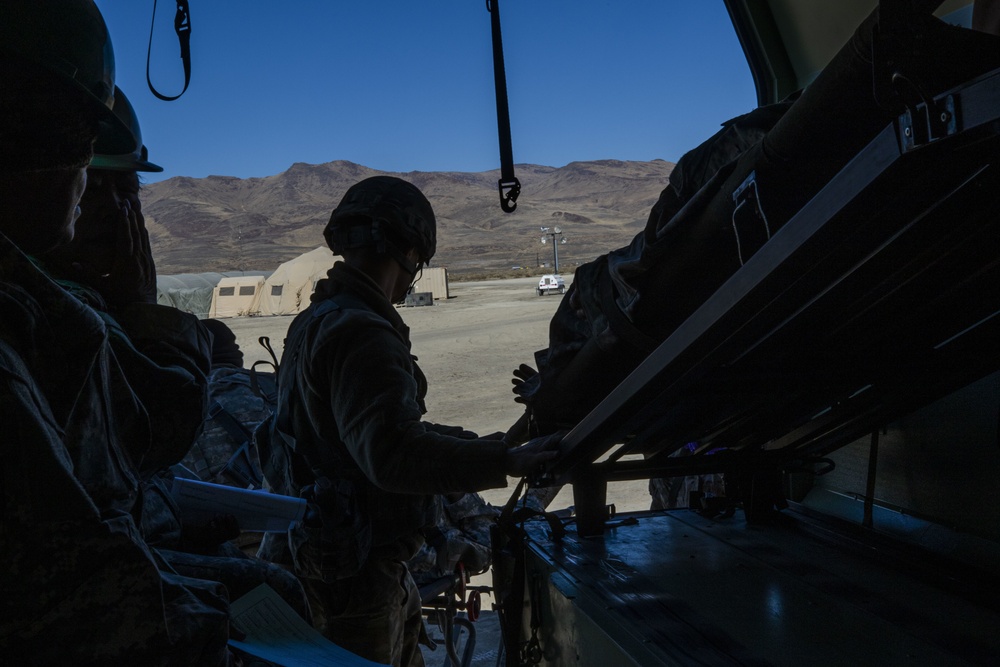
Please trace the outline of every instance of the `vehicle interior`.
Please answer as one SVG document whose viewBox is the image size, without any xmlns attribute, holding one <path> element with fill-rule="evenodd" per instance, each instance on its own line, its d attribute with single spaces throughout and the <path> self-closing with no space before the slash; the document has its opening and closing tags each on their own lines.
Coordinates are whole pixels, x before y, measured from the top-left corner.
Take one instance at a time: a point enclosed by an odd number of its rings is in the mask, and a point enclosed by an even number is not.
<svg viewBox="0 0 1000 667">
<path fill-rule="evenodd" d="M 496 582 L 507 644 L 556 664 L 613 664 L 624 655 L 637 664 L 986 664 L 1000 654 L 994 629 L 1000 609 L 991 592 L 999 584 L 1000 510 L 995 481 L 1000 469 L 1000 353 L 1000 255 L 996 252 L 1000 201 L 1000 69 L 962 80 L 935 96 L 907 97 L 897 115 L 567 435 L 559 459 L 534 481 L 535 486 L 572 484 L 575 507 L 564 537 L 543 521 L 516 522 L 508 506 L 509 541 L 498 553 Z M 727 0 L 726 4 L 753 73 L 760 105 L 779 102 L 810 84 L 878 3 L 861 0 L 833 3 L 786 0 Z M 969 28 L 974 10 L 970 2 L 879 2 L 879 28 L 872 55 L 874 99 L 887 101 L 905 85 L 921 91 L 919 59 L 941 45 L 921 34 L 917 17 L 929 10 L 948 23 Z M 617 481 L 698 476 L 723 473 L 726 497 L 700 497 L 687 509 L 617 514 L 607 500 L 607 486 Z M 526 599 L 531 613 L 513 611 Z"/>
</svg>

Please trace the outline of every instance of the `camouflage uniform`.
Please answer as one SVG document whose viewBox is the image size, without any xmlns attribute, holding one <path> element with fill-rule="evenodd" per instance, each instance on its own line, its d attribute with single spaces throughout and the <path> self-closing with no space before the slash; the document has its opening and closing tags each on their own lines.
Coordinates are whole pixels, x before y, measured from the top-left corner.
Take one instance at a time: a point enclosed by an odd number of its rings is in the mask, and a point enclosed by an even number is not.
<svg viewBox="0 0 1000 667">
<path fill-rule="evenodd" d="M 141 478 L 142 503 L 140 531 L 145 542 L 156 549 L 167 569 L 188 577 L 222 583 L 231 599 L 235 599 L 266 582 L 305 619 L 310 619 L 304 592 L 294 575 L 273 564 L 253 559 L 221 538 L 210 543 L 195 543 L 185 537 L 178 510 L 169 493 L 173 477 L 168 468 L 189 452 L 203 424 L 211 347 L 210 339 L 195 317 L 171 307 L 142 303 L 131 304 L 110 314 L 105 302 L 95 290 L 69 281 L 57 281 L 77 298 L 92 307 L 104 321 L 109 331 L 109 341 L 122 367 L 124 384 L 115 387 L 113 397 L 119 404 L 133 401 L 136 393 L 153 428 L 147 446 L 142 448 L 133 447 L 133 457 L 144 462 Z M 209 376 L 227 378 L 233 369 L 222 369 Z M 144 441 L 130 436 L 130 444 Z M 120 414 L 137 414 L 121 409 Z"/>
<path fill-rule="evenodd" d="M 0 396 L 9 445 L 3 459 L 3 539 L 6 562 L 2 576 L 3 601 L 0 605 L 0 644 L 5 655 L 33 664 L 134 664 L 227 665 L 227 604 L 222 586 L 158 571 L 155 554 L 144 544 L 135 521 L 140 485 L 123 437 L 135 438 L 140 451 L 149 450 L 154 439 L 110 342 L 108 328 L 102 319 L 47 278 L 4 236 L 0 235 Z M 130 404 L 136 412 L 122 414 Z"/>
<path fill-rule="evenodd" d="M 108 333 L 108 341 L 122 369 L 124 380 L 113 387 L 112 397 L 116 404 L 116 413 L 130 417 L 119 422 L 119 432 L 128 433 L 129 454 L 144 478 L 179 462 L 201 430 L 206 404 L 207 374 L 210 368 L 211 340 L 194 316 L 171 307 L 144 303 L 134 303 L 111 313 L 103 298 L 95 290 L 71 281 L 57 280 L 67 291 L 94 310 L 103 320 Z"/>
<path fill-rule="evenodd" d="M 442 507 L 437 525 L 424 531 L 426 541 L 415 556 L 408 561 L 407 566 L 419 586 L 454 573 L 459 562 L 463 564 L 465 571 L 471 574 L 480 574 L 489 568 L 491 556 L 490 528 L 499 516 L 499 510 L 486 503 L 478 493 L 467 493 L 451 502 L 444 497 L 437 497 Z"/>
<path fill-rule="evenodd" d="M 506 446 L 500 440 L 468 439 L 421 421 L 426 384 L 410 353 L 408 329 L 379 287 L 364 273 L 338 262 L 318 285 L 311 306 L 296 318 L 289 330 L 280 377 L 280 397 L 290 390 L 287 404 L 279 399 L 278 424 L 287 419 L 295 440 L 295 451 L 268 481 L 276 491 L 297 496 L 317 479 L 317 471 L 336 479 L 350 478 L 357 486 L 356 499 L 363 501 L 371 538 L 371 550 L 360 571 L 344 579 L 323 582 L 320 553 L 302 548 L 321 530 L 302 525 L 286 536 L 266 535 L 260 556 L 295 564 L 307 591 L 317 627 L 330 639 L 368 659 L 400 665 L 424 664 L 415 643 L 421 625 L 419 596 L 404 563 L 415 554 L 424 540 L 421 530 L 436 524 L 434 495 L 506 486 L 503 464 Z"/>
<path fill-rule="evenodd" d="M 196 539 L 194 532 L 185 529 L 179 517 L 179 511 L 170 493 L 173 476 L 167 470 L 146 481 L 143 486 L 143 507 L 140 527 L 144 540 L 154 548 L 171 569 L 184 576 L 223 583 L 231 601 L 237 599 L 263 583 L 267 584 L 307 621 L 312 619 L 303 588 L 295 575 L 278 565 L 249 556 L 231 541 L 232 535 L 213 536 L 211 531 L 201 526 Z"/>
<path fill-rule="evenodd" d="M 257 378 L 260 385 L 260 395 L 253 389 L 250 369 L 232 366 L 217 366 L 212 368 L 208 378 L 209 406 L 217 405 L 236 421 L 250 436 L 256 427 L 271 414 L 274 398 L 271 394 L 275 390 L 273 374 L 258 374 Z M 209 417 L 204 424 L 204 428 L 181 463 L 205 481 L 247 488 L 248 484 L 242 478 L 247 475 L 227 473 L 227 466 L 245 441 L 237 441 L 218 418 Z M 247 450 L 245 458 L 241 456 L 239 462 L 248 468 L 247 473 L 260 479 L 260 472 L 256 454 L 251 445 Z"/>
</svg>

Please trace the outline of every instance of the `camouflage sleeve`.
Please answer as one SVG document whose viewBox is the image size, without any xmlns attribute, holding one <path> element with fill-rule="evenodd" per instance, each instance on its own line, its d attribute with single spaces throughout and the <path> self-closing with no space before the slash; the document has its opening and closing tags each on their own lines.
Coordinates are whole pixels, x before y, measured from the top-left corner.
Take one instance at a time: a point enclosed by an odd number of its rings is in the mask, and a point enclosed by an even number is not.
<svg viewBox="0 0 1000 667">
<path fill-rule="evenodd" d="M 443 506 L 448 518 L 456 525 L 461 525 L 462 521 L 485 517 L 492 520 L 499 515 L 498 509 L 490 505 L 477 493 L 466 493 L 454 502 L 445 502 Z"/>
<path fill-rule="evenodd" d="M 210 358 L 210 341 L 205 331 L 193 316 L 168 307 L 146 304 L 132 304 L 115 317 L 123 334 L 111 338 L 116 359 L 138 399 L 147 408 L 153 440 L 150 450 L 135 459 L 142 462 L 140 472 L 145 478 L 159 470 L 180 461 L 189 450 L 201 431 L 207 408 L 208 373 Z"/>
<path fill-rule="evenodd" d="M 503 469 L 507 449 L 501 440 L 470 439 L 437 433 L 421 420 L 422 415 L 417 399 L 418 392 L 408 347 L 385 323 L 360 321 L 350 327 L 344 325 L 314 346 L 308 367 L 320 376 L 308 379 L 317 394 L 315 401 L 326 403 L 343 441 L 365 475 L 377 486 L 390 492 L 429 494 L 462 492 L 505 487 L 508 481 Z"/>
<path fill-rule="evenodd" d="M 555 498 L 563 487 L 555 486 L 549 487 L 533 488 L 529 490 L 525 497 L 525 505 L 530 508 L 539 511 L 546 511 L 549 505 Z"/>
<path fill-rule="evenodd" d="M 0 643 L 5 653 L 33 664 L 228 664 L 226 599 L 206 592 L 199 596 L 183 586 L 164 581 L 129 514 L 99 510 L 74 475 L 69 453 L 47 403 L 17 358 L 0 341 L 0 405 L 5 416 L 5 455 L 0 459 L 3 499 L 3 537 L 5 564 L 0 576 Z M 97 438 L 76 446 L 111 447 Z"/>
<path fill-rule="evenodd" d="M 194 315 L 167 306 L 137 303 L 129 306 L 114 315 L 137 349 L 161 365 L 182 369 L 194 376 L 207 376 L 211 367 L 211 339 L 207 330 Z"/>
</svg>

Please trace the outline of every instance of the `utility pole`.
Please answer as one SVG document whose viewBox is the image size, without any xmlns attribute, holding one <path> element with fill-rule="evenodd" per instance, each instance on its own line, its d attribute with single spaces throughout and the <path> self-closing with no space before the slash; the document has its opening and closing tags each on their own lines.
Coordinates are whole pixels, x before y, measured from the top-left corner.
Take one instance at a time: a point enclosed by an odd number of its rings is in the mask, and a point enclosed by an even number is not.
<svg viewBox="0 0 1000 667">
<path fill-rule="evenodd" d="M 539 227 L 544 234 L 541 238 L 541 243 L 546 245 L 549 241 L 550 236 L 553 250 L 554 266 L 554 273 L 558 274 L 559 270 L 558 245 L 567 243 L 566 239 L 562 234 L 561 228 L 557 226 L 552 228 L 546 227 Z"/>
</svg>

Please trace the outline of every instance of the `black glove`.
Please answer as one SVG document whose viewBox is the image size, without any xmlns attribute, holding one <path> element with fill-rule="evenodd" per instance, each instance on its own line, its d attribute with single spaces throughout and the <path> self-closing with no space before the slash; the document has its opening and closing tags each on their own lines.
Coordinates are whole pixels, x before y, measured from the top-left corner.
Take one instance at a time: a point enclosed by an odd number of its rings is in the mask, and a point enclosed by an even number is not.
<svg viewBox="0 0 1000 667">
<path fill-rule="evenodd" d="M 538 389 L 541 381 L 540 374 L 533 368 L 526 364 L 522 364 L 512 372 L 514 376 L 511 381 L 513 385 L 512 391 L 515 395 L 515 402 L 521 403 L 526 405 L 530 402 L 531 398 Z"/>
</svg>

